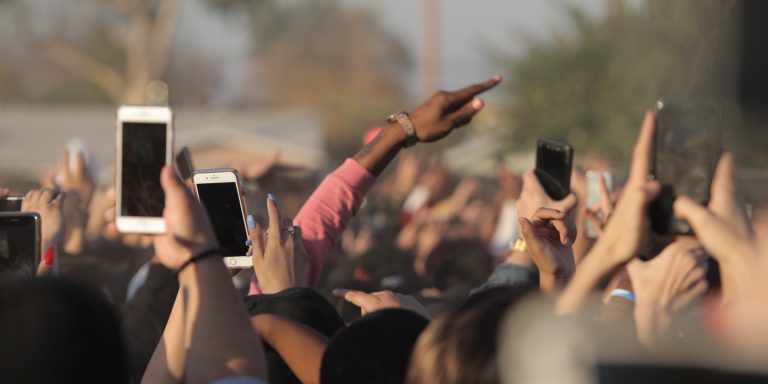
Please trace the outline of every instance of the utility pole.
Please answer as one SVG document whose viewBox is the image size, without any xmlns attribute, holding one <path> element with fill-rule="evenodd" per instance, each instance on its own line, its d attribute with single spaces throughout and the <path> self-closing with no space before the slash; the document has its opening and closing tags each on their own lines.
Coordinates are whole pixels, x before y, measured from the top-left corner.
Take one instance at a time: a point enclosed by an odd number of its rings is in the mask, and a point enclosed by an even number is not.
<svg viewBox="0 0 768 384">
<path fill-rule="evenodd" d="M 438 90 L 439 86 L 439 62 L 438 58 L 439 54 L 439 39 L 438 0 L 422 0 L 422 45 L 421 68 L 421 99 L 425 100 Z"/>
</svg>

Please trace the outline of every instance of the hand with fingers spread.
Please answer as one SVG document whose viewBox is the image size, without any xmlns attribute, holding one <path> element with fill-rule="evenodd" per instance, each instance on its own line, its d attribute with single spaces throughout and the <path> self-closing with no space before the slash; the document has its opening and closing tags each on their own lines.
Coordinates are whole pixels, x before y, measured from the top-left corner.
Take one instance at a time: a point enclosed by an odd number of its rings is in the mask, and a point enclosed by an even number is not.
<svg viewBox="0 0 768 384">
<path fill-rule="evenodd" d="M 333 294 L 338 297 L 343 297 L 344 299 L 361 308 L 361 315 L 364 316 L 375 311 L 387 308 L 401 308 L 410 310 L 429 319 L 429 314 L 426 310 L 416 299 L 411 296 L 390 291 L 384 291 L 369 293 L 354 290 L 340 289 L 334 289 Z"/>
<path fill-rule="evenodd" d="M 26 195 L 22 203 L 21 212 L 35 212 L 40 215 L 41 225 L 41 251 L 44 255 L 38 270 L 38 275 L 44 275 L 50 273 L 58 264 L 58 260 L 54 258 L 55 254 L 62 244 L 66 230 L 63 210 L 63 206 L 66 198 L 66 194 L 57 192 L 52 189 L 42 189 L 29 191 Z"/>
<path fill-rule="evenodd" d="M 731 153 L 726 152 L 721 157 L 712 182 L 710 204 L 705 208 L 686 196 L 678 197 L 674 204 L 675 214 L 689 223 L 697 237 L 707 251 L 719 262 L 722 272 L 724 301 L 728 301 L 743 292 L 744 286 L 750 281 L 758 259 L 758 245 L 751 227 L 747 219 L 743 201 L 736 185 L 734 159 Z"/>
<path fill-rule="evenodd" d="M 165 208 L 162 214 L 166 224 L 166 233 L 152 237 L 157 259 L 169 269 L 176 269 L 194 255 L 217 246 L 218 242 L 203 207 L 197 201 L 190 190 L 179 178 L 171 166 L 164 166 L 160 176 L 161 185 L 165 193 Z"/>
<path fill-rule="evenodd" d="M 695 240 L 683 238 L 672 243 L 653 259 L 646 262 L 636 259 L 626 265 L 636 299 L 635 316 L 639 341 L 647 347 L 651 347 L 663 338 L 669 340 L 672 335 L 674 320 L 703 299 L 708 287 L 706 280 L 707 256 L 700 244 Z"/>
<path fill-rule="evenodd" d="M 574 272 L 575 268 L 575 262 L 571 247 L 576 236 L 576 229 L 574 223 L 565 212 L 549 208 L 539 208 L 530 220 L 523 217 L 519 219 L 522 234 L 527 244 L 529 252 L 540 273 L 540 285 L 543 292 L 552 293 L 564 285 Z M 575 205 L 575 196 L 572 195 L 565 199 L 571 199 Z"/>
<path fill-rule="evenodd" d="M 260 227 L 250 215 L 248 220 L 249 230 L 249 237 L 253 261 L 253 267 L 261 289 L 265 293 L 276 293 L 292 287 L 308 285 L 308 258 L 303 246 L 301 228 L 293 225 L 290 219 L 282 217 L 278 208 L 276 200 L 270 193 L 267 200 L 267 209 L 269 217 L 269 227 L 266 237 Z"/>
</svg>

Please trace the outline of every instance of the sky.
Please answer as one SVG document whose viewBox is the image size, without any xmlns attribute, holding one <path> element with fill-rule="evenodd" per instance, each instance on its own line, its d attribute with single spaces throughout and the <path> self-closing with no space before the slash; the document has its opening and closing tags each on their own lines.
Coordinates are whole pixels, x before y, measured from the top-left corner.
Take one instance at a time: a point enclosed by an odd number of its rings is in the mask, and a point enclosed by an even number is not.
<svg viewBox="0 0 768 384">
<path fill-rule="evenodd" d="M 567 28 L 564 24 L 564 5 L 577 5 L 594 17 L 602 16 L 608 0 L 439 0 L 439 33 L 440 87 L 449 90 L 482 80 L 500 71 L 493 63 L 489 56 L 490 51 L 497 50 L 514 55 L 522 53 L 521 34 L 528 34 L 538 37 L 546 37 L 555 30 Z M 384 25 L 406 43 L 414 59 L 418 60 L 421 47 L 421 30 L 422 0 L 341 0 L 345 5 L 367 7 L 377 14 Z M 412 96 L 418 95 L 418 64 L 409 76 L 409 91 Z"/>
</svg>

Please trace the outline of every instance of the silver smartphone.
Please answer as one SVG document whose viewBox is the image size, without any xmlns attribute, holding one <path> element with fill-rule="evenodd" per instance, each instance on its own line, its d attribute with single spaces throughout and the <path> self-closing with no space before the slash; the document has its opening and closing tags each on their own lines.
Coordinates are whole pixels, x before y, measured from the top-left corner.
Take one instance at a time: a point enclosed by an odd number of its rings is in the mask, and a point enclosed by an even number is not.
<svg viewBox="0 0 768 384">
<path fill-rule="evenodd" d="M 232 269 L 247 269 L 253 266 L 251 256 L 245 256 L 249 248 L 244 244 L 248 238 L 248 233 L 246 221 L 246 210 L 242 185 L 237 170 L 230 168 L 219 168 L 217 169 L 200 169 L 195 171 L 192 178 L 198 198 L 207 212 L 218 241 L 223 250 L 225 266 Z"/>
<path fill-rule="evenodd" d="M 586 172 L 586 176 L 587 188 L 585 202 L 588 209 L 593 207 L 600 202 L 600 189 L 599 182 L 600 176 L 604 178 L 608 192 L 611 193 L 613 189 L 613 178 L 611 172 L 603 171 L 590 171 L 592 170 Z M 591 221 L 587 220 L 586 225 L 586 236 L 590 238 L 597 238 L 599 234 L 597 229 Z M 602 212 L 597 215 L 602 220 Z"/>
<path fill-rule="evenodd" d="M 164 233 L 166 228 L 163 216 L 165 197 L 160 182 L 160 172 L 165 165 L 171 165 L 173 157 L 173 114 L 170 108 L 155 106 L 121 106 L 117 113 L 116 152 L 116 226 L 119 231 L 125 233 L 138 233 L 155 234 Z"/>
</svg>

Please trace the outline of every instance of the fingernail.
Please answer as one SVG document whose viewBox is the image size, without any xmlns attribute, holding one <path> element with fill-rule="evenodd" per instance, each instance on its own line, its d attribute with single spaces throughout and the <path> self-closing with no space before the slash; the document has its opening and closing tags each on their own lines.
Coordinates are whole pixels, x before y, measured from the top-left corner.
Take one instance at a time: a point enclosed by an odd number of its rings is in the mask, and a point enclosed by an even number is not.
<svg viewBox="0 0 768 384">
<path fill-rule="evenodd" d="M 270 193 L 267 194 L 267 199 L 273 202 L 276 202 L 276 199 L 274 195 Z"/>
<path fill-rule="evenodd" d="M 43 263 L 47 266 L 49 266 L 53 265 L 55 250 L 53 246 L 52 246 L 47 249 L 43 259 Z"/>
<path fill-rule="evenodd" d="M 245 241 L 245 245 L 249 247 L 252 245 L 252 240 L 249 239 Z"/>
<path fill-rule="evenodd" d="M 249 214 L 247 217 L 247 225 L 249 230 L 251 230 L 256 229 L 257 225 L 253 216 Z"/>
<path fill-rule="evenodd" d="M 342 296 L 348 291 L 345 289 L 338 288 L 332 290 L 332 294 L 335 296 Z"/>
<path fill-rule="evenodd" d="M 563 242 L 564 246 L 565 244 L 569 244 L 570 242 L 570 240 L 568 236 L 566 236 L 563 238 Z"/>
<path fill-rule="evenodd" d="M 502 78 L 503 77 L 499 74 L 497 74 L 493 76 L 493 80 L 496 81 L 500 81 Z"/>
<path fill-rule="evenodd" d="M 482 99 L 478 98 L 474 98 L 472 102 L 472 106 L 475 110 L 479 110 L 483 107 L 484 103 Z"/>
</svg>

